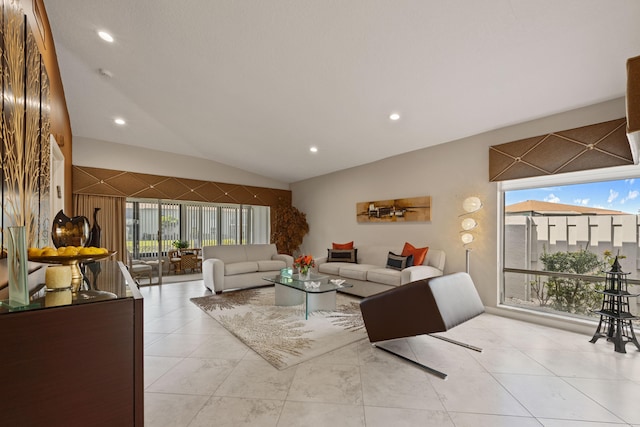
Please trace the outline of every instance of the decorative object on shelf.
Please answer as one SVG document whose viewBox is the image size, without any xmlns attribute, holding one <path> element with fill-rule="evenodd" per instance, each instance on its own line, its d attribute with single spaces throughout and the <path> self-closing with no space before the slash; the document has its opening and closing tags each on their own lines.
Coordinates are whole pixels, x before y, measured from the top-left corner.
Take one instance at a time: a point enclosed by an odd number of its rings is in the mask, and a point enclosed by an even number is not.
<svg viewBox="0 0 640 427">
<path fill-rule="evenodd" d="M 101 235 L 101 228 L 98 223 L 97 219 L 97 215 L 101 208 L 94 208 L 93 219 L 93 223 L 92 227 L 90 231 L 90 237 L 89 242 L 86 246 L 100 247 Z"/>
<path fill-rule="evenodd" d="M 356 204 L 357 222 L 398 222 L 421 221 L 431 221 L 431 196 L 423 196 L 421 197 L 407 198 L 388 200 L 360 202 Z"/>
<path fill-rule="evenodd" d="M 28 274 L 27 265 L 28 265 L 26 237 L 26 230 L 25 226 L 12 226 L 8 228 L 8 270 L 9 302 L 10 306 L 17 307 L 29 305 Z"/>
<path fill-rule="evenodd" d="M 112 256 L 117 252 L 114 251 L 106 251 L 108 252 L 83 255 L 65 255 L 49 256 L 45 255 L 39 256 L 30 256 L 29 260 L 36 262 L 60 264 L 70 266 L 72 274 L 71 285 L 73 293 L 77 293 L 84 281 L 84 277 L 78 263 L 88 263 L 94 261 L 105 259 Z"/>
<path fill-rule="evenodd" d="M 70 288 L 71 286 L 72 274 L 71 267 L 67 265 L 48 266 L 45 272 L 45 284 L 48 289 L 53 289 Z"/>
<path fill-rule="evenodd" d="M 71 304 L 73 299 L 71 286 L 72 276 L 71 266 L 66 265 L 48 266 L 45 272 L 45 283 L 46 287 L 45 302 L 45 307 L 51 307 Z"/>
<path fill-rule="evenodd" d="M 89 242 L 86 246 L 100 248 L 100 243 L 102 231 L 98 222 L 98 213 L 101 208 L 93 208 L 93 224 L 90 235 Z M 89 283 L 89 279 L 83 270 L 83 275 L 89 289 L 95 288 L 101 269 L 99 262 L 89 262 L 83 266 L 91 271 L 93 279 L 93 284 Z"/>
<path fill-rule="evenodd" d="M 310 269 L 315 267 L 315 261 L 311 255 L 301 255 L 294 260 L 293 266 L 298 269 L 299 275 L 299 280 L 309 280 L 311 272 Z"/>
<path fill-rule="evenodd" d="M 462 207 L 465 212 L 459 216 L 464 218 L 461 223 L 462 230 L 459 234 L 465 248 L 466 256 L 466 272 L 470 273 L 470 253 L 472 249 L 468 246 L 475 240 L 475 236 L 471 231 L 475 229 L 478 225 L 477 221 L 472 217 L 467 216 L 479 211 L 483 206 L 481 201 L 477 196 L 472 196 L 466 198 L 463 202 Z"/>
<path fill-rule="evenodd" d="M 57 214 L 53 221 L 52 230 L 52 240 L 56 248 L 64 246 L 85 246 L 88 244 L 90 236 L 90 226 L 89 221 L 85 216 L 67 217 L 61 209 Z"/>
<path fill-rule="evenodd" d="M 606 273 L 605 282 L 605 290 L 595 292 L 603 294 L 602 308 L 594 312 L 600 315 L 600 320 L 595 333 L 590 342 L 594 343 L 600 338 L 604 338 L 614 343 L 614 351 L 621 353 L 626 353 L 625 347 L 627 343 L 632 342 L 640 351 L 640 345 L 634 332 L 632 321 L 638 318 L 630 313 L 629 298 L 640 296 L 640 294 L 630 294 L 628 291 L 627 276 L 630 273 L 623 273 L 617 256 L 610 271 Z"/>
</svg>

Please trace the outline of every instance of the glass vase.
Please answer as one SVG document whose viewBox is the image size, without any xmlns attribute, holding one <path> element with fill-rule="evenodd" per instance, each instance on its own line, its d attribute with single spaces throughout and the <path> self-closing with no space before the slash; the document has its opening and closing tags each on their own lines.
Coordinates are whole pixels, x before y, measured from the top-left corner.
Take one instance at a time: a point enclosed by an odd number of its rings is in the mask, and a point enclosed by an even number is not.
<svg viewBox="0 0 640 427">
<path fill-rule="evenodd" d="M 299 280 L 310 280 L 311 273 L 310 269 L 306 268 L 308 269 L 300 269 L 299 272 Z"/>
<path fill-rule="evenodd" d="M 7 228 L 9 229 L 7 246 L 8 250 L 7 257 L 8 268 L 9 304 L 12 306 L 25 306 L 29 305 L 28 279 L 28 265 L 26 235 L 26 226 L 12 226 Z"/>
</svg>

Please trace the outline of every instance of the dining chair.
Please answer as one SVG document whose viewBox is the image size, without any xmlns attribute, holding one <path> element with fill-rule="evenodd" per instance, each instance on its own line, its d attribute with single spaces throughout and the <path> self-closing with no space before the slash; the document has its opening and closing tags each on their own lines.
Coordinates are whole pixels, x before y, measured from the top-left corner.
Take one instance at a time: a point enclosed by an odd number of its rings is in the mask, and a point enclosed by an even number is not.
<svg viewBox="0 0 640 427">
<path fill-rule="evenodd" d="M 193 254 L 188 254 L 182 255 L 181 260 L 181 267 L 182 271 L 190 270 L 191 272 L 195 272 L 196 270 L 200 270 L 200 261 L 195 253 L 191 253 Z"/>
<path fill-rule="evenodd" d="M 182 272 L 181 263 L 181 258 L 178 250 L 171 250 L 173 251 L 169 251 L 168 256 L 170 262 L 169 269 L 169 274 L 173 270 L 175 274 L 180 273 Z"/>
</svg>

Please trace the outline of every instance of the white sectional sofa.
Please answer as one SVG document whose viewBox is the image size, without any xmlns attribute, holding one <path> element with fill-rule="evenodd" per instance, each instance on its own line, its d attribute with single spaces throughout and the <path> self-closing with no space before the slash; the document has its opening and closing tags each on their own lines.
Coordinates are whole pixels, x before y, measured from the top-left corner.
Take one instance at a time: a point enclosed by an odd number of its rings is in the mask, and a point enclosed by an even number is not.
<svg viewBox="0 0 640 427">
<path fill-rule="evenodd" d="M 239 288 L 244 288 L 271 284 L 261 279 L 267 276 L 276 275 L 284 268 L 291 268 L 293 264 L 293 258 L 289 255 L 277 253 L 276 244 L 255 244 L 253 245 L 237 245 L 207 246 L 203 247 L 203 263 L 202 268 L 205 287 L 216 293 L 220 293 L 225 290 Z"/>
<path fill-rule="evenodd" d="M 443 275 L 445 262 L 445 255 L 444 251 L 430 248 L 422 265 L 408 267 L 400 271 L 386 267 L 389 252 L 396 254 L 401 254 L 402 248 L 383 246 L 357 246 L 357 263 L 341 262 L 327 262 L 327 257 L 317 258 L 316 263 L 317 273 L 347 280 L 354 288 L 346 288 L 340 291 L 355 295 L 365 297 L 402 285 L 418 280 Z"/>
</svg>

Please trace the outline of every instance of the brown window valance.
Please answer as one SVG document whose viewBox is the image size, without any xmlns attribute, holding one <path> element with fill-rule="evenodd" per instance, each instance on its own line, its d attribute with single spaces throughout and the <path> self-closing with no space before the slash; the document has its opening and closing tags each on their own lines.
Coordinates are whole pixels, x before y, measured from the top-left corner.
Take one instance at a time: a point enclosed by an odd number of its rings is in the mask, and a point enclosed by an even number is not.
<svg viewBox="0 0 640 427">
<path fill-rule="evenodd" d="M 626 117 L 615 120 L 520 140 L 490 147 L 489 160 L 489 177 L 491 182 L 547 175 L 608 167 L 634 164 L 632 154 L 626 132 Z"/>
</svg>

